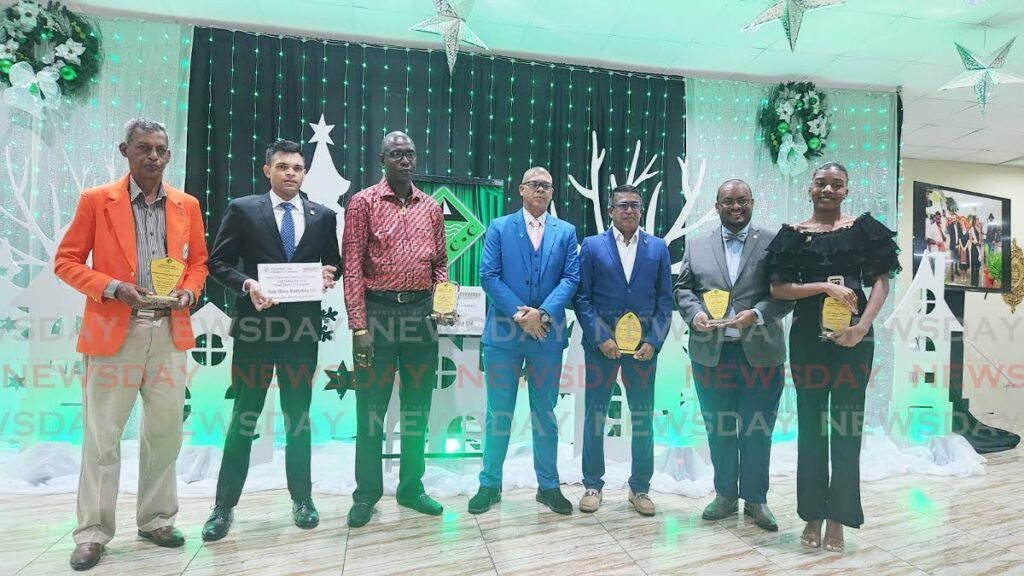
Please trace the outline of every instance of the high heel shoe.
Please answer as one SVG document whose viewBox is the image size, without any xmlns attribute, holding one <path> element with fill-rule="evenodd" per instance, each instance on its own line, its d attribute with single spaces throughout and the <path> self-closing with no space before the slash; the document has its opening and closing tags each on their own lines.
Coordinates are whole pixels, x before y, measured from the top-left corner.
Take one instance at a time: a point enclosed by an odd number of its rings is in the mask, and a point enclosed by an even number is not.
<svg viewBox="0 0 1024 576">
<path fill-rule="evenodd" d="M 807 523 L 803 532 L 800 537 L 800 541 L 803 546 L 807 548 L 820 548 L 822 543 L 821 540 L 821 521 L 812 521 Z M 812 525 L 817 524 L 816 530 Z"/>
<path fill-rule="evenodd" d="M 844 543 L 843 528 L 841 524 L 835 523 L 829 520 L 829 525 L 826 529 L 826 534 L 822 543 L 822 547 L 825 551 L 838 553 L 842 553 L 844 550 Z M 829 534 L 828 528 L 835 524 L 838 525 L 838 536 Z"/>
</svg>

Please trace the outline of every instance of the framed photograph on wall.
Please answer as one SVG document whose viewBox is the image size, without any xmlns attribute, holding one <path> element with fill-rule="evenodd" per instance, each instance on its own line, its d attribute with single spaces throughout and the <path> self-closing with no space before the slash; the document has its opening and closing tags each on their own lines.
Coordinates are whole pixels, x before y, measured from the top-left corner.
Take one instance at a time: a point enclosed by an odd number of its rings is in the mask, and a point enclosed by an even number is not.
<svg viewBox="0 0 1024 576">
<path fill-rule="evenodd" d="M 1011 233 L 1010 226 L 1010 199 L 938 185 L 914 181 L 914 268 L 916 269 L 925 253 L 932 252 L 946 253 L 944 274 L 946 289 L 986 292 L 1005 292 L 1009 290 L 1011 265 L 1010 258 Z"/>
</svg>

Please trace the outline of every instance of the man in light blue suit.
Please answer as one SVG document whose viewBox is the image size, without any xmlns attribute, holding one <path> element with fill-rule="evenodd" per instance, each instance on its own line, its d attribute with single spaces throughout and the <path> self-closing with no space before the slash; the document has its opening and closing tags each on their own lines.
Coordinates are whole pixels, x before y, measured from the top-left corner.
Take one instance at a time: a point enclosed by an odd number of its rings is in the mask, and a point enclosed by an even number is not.
<svg viewBox="0 0 1024 576">
<path fill-rule="evenodd" d="M 585 418 L 583 433 L 583 481 L 586 491 L 580 502 L 580 511 L 595 512 L 602 502 L 605 422 L 613 389 L 620 376 L 631 415 L 632 474 L 629 480 L 629 501 L 641 515 L 655 515 L 655 507 L 648 495 L 653 469 L 653 434 L 652 417 L 657 356 L 669 332 L 673 310 L 671 263 L 666 242 L 639 229 L 643 200 L 635 186 L 619 185 L 611 195 L 608 210 L 612 225 L 605 233 L 585 238 L 580 253 L 580 283 L 576 298 L 576 313 L 583 330 L 586 367 Z M 642 329 L 639 344 L 632 351 L 621 348 L 631 343 L 616 341 L 616 325 L 627 313 L 633 313 L 639 320 Z"/>
<path fill-rule="evenodd" d="M 507 453 L 520 376 L 525 365 L 532 419 L 534 465 L 538 481 L 537 500 L 559 514 L 572 514 L 573 506 L 560 492 L 557 465 L 557 423 L 554 413 L 562 370 L 562 356 L 568 337 L 564 310 L 574 295 L 579 279 L 575 226 L 546 213 L 553 194 L 552 176 L 545 168 L 535 167 L 526 171 L 519 189 L 524 209 L 492 221 L 486 233 L 483 259 L 480 266 L 481 284 L 490 301 L 482 339 L 488 400 L 483 463 L 479 490 L 469 503 L 469 513 L 483 513 L 500 500 L 503 464 Z"/>
</svg>

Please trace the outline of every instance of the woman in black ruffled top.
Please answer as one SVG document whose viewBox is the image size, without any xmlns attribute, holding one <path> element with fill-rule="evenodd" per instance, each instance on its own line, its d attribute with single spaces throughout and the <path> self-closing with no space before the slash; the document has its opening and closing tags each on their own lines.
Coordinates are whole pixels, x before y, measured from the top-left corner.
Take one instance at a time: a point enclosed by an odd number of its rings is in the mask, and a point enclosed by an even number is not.
<svg viewBox="0 0 1024 576">
<path fill-rule="evenodd" d="M 871 376 L 874 347 L 872 324 L 889 293 L 889 281 L 900 269 L 894 233 L 867 213 L 857 217 L 842 213 L 842 204 L 847 195 L 848 172 L 841 164 L 827 163 L 815 171 L 808 193 L 814 210 L 809 219 L 795 226 L 784 225 L 768 248 L 768 263 L 773 298 L 797 301 L 790 336 L 790 367 L 798 397 L 798 515 L 807 523 L 800 540 L 804 545 L 839 552 L 843 551 L 843 525 L 858 528 L 863 522 L 860 494 L 859 459 L 866 389 Z M 822 307 L 826 297 L 831 297 L 846 305 L 853 314 L 850 328 L 831 332 L 821 326 Z M 827 519 L 824 541 L 820 526 Z M 870 298 L 865 296 L 864 287 L 870 287 Z M 829 457 L 830 445 L 832 462 L 830 479 Z"/>
</svg>

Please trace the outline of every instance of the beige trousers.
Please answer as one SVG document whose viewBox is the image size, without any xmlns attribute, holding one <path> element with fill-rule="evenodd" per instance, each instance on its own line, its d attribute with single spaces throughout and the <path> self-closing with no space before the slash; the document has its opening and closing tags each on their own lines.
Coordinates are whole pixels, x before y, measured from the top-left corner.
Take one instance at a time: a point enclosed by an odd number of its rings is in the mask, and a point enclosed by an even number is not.
<svg viewBox="0 0 1024 576">
<path fill-rule="evenodd" d="M 182 442 L 184 396 L 187 380 L 185 352 L 175 349 L 171 334 L 169 318 L 145 319 L 133 317 L 122 348 L 113 356 L 87 356 L 82 406 L 83 432 L 81 467 L 77 506 L 78 525 L 74 532 L 75 543 L 108 543 L 115 534 L 115 508 L 119 490 L 121 437 L 138 395 L 142 397 L 142 410 L 136 520 L 139 530 L 148 531 L 173 524 L 178 511 L 176 484 L 176 462 Z"/>
</svg>

